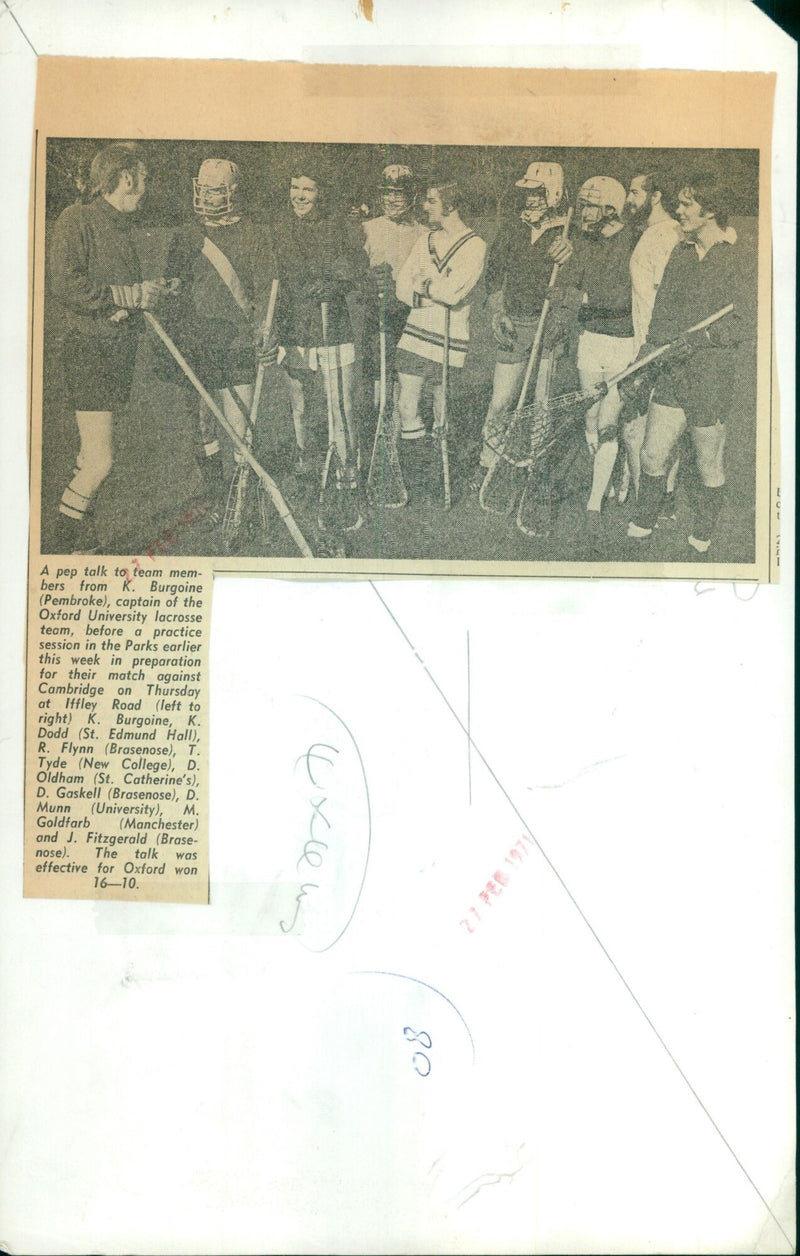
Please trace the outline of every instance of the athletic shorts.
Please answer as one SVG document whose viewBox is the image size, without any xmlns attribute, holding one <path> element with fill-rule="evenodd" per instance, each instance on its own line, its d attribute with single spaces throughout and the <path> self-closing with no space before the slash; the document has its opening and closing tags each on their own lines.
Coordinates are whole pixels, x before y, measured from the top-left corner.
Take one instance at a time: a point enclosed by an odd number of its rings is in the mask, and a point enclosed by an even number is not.
<svg viewBox="0 0 800 1256">
<path fill-rule="evenodd" d="M 429 382 L 435 385 L 442 385 L 442 362 L 436 362 L 402 348 L 397 350 L 395 357 L 395 371 L 398 375 L 402 374 L 419 377 L 425 382 Z M 451 364 L 450 371 L 461 369 Z"/>
<path fill-rule="evenodd" d="M 690 427 L 707 427 L 728 421 L 732 405 L 735 383 L 735 359 L 731 351 L 709 350 L 696 354 L 687 361 L 667 365 L 659 372 L 651 399 L 653 403 L 683 410 Z"/>
<path fill-rule="evenodd" d="M 634 358 L 634 342 L 632 337 L 615 337 L 587 331 L 582 331 L 578 339 L 577 368 L 580 373 L 594 376 L 597 382 L 608 379 L 624 370 Z"/>
<path fill-rule="evenodd" d="M 111 336 L 90 336 L 70 331 L 64 338 L 62 349 L 63 372 L 70 406 L 77 411 L 114 411 L 126 405 L 130 396 L 139 338 L 138 330 L 123 326 Z"/>
<path fill-rule="evenodd" d="M 354 344 L 352 342 L 324 347 L 290 346 L 286 347 L 286 354 L 281 363 L 291 377 L 297 378 L 308 372 L 316 372 L 319 368 L 325 376 L 331 365 L 335 369 L 354 364 L 355 358 Z"/>
<path fill-rule="evenodd" d="M 534 321 L 523 320 L 511 315 L 515 328 L 514 346 L 508 350 L 497 345 L 496 354 L 496 362 L 504 364 L 519 364 L 527 361 L 535 336 L 538 323 L 538 319 Z"/>
</svg>

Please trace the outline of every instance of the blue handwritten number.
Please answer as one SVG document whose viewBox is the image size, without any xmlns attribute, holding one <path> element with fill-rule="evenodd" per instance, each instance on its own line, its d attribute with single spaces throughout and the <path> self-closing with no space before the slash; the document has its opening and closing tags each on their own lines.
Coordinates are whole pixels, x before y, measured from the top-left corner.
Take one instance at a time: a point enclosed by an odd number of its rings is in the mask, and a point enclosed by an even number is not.
<svg viewBox="0 0 800 1256">
<path fill-rule="evenodd" d="M 412 1057 L 412 1066 L 417 1074 L 422 1077 L 427 1077 L 431 1071 L 431 1063 L 427 1055 L 420 1051 L 416 1051 Z M 432 1039 L 425 1030 L 417 1032 L 406 1026 L 403 1032 L 407 1042 L 418 1042 L 429 1051 L 432 1046 Z M 417 1061 L 421 1061 L 425 1067 L 419 1067 Z"/>
<path fill-rule="evenodd" d="M 421 1042 L 426 1049 L 432 1048 L 432 1040 L 425 1030 L 418 1033 L 407 1026 L 404 1029 L 404 1036 L 408 1041 Z"/>
<path fill-rule="evenodd" d="M 431 1068 L 431 1063 L 427 1056 L 420 1052 L 416 1052 L 412 1058 L 412 1065 L 419 1076 L 426 1077 L 430 1074 Z M 424 1071 L 417 1066 L 416 1062 L 418 1059 L 424 1062 L 427 1066 L 427 1067 Z"/>
</svg>

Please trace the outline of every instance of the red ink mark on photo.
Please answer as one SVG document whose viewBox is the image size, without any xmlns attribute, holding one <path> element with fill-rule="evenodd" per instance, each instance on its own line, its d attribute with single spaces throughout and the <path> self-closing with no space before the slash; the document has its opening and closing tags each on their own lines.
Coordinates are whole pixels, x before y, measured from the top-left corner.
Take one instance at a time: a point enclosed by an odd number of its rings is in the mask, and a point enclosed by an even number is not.
<svg viewBox="0 0 800 1256">
<path fill-rule="evenodd" d="M 198 502 L 187 508 L 174 522 L 169 528 L 165 528 L 143 552 L 152 562 L 156 562 L 156 554 L 167 556 L 177 542 L 181 526 L 191 525 L 209 511 L 209 504 L 205 502 Z M 117 568 L 117 574 L 122 576 L 125 589 L 131 586 L 137 576 L 146 574 L 138 557 L 132 557 L 130 567 Z"/>
<path fill-rule="evenodd" d="M 478 893 L 478 897 L 486 907 L 491 908 L 496 900 L 509 885 L 511 881 L 511 875 L 499 867 L 488 880 L 485 886 Z M 524 843 L 534 846 L 533 840 L 524 833 L 521 838 L 517 840 L 504 858 L 504 862 L 515 871 L 529 853 Z M 477 908 L 471 906 L 466 916 L 459 923 L 465 927 L 468 933 L 474 933 L 476 929 L 475 923 L 470 917 L 470 912 L 478 923 L 482 918 Z"/>
</svg>

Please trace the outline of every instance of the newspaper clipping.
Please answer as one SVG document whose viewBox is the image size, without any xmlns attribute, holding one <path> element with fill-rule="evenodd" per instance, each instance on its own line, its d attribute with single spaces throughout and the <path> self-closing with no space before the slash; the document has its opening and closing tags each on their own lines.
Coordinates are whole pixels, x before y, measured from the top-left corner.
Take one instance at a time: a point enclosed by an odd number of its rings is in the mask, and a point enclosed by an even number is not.
<svg viewBox="0 0 800 1256">
<path fill-rule="evenodd" d="M 770 157 L 773 77 L 759 74 L 398 69 L 42 59 L 39 70 L 32 235 L 31 518 L 25 891 L 28 896 L 208 901 L 208 650 L 213 576 L 230 572 L 309 578 L 407 576 L 689 578 L 776 581 L 779 566 L 777 400 L 772 384 Z"/>
</svg>

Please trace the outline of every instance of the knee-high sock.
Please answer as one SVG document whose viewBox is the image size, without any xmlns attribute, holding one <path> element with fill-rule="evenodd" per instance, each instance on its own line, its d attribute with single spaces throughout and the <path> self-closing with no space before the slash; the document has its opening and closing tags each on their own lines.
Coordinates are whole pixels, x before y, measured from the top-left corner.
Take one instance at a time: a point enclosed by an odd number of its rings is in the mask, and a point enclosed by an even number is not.
<svg viewBox="0 0 800 1256">
<path fill-rule="evenodd" d="M 80 460 L 81 464 L 74 470 L 72 479 L 62 495 L 59 507 L 60 512 L 70 518 L 80 521 L 90 509 L 92 500 L 110 470 L 110 461 L 102 456 L 94 458 L 84 456 Z"/>
<path fill-rule="evenodd" d="M 642 471 L 638 496 L 633 518 L 634 524 L 638 527 L 646 529 L 652 529 L 657 521 L 666 486 L 666 475 L 652 476 Z"/>
<path fill-rule="evenodd" d="M 692 534 L 697 540 L 711 541 L 717 518 L 724 502 L 725 489 L 724 485 L 712 487 L 701 485 L 697 488 L 694 506 L 694 518 L 692 530 Z"/>
<path fill-rule="evenodd" d="M 617 439 L 601 441 L 594 456 L 592 486 L 586 510 L 595 511 L 600 511 L 602 504 L 603 498 L 608 488 L 614 468 L 619 448 Z"/>
</svg>

